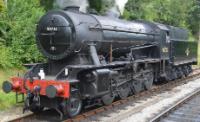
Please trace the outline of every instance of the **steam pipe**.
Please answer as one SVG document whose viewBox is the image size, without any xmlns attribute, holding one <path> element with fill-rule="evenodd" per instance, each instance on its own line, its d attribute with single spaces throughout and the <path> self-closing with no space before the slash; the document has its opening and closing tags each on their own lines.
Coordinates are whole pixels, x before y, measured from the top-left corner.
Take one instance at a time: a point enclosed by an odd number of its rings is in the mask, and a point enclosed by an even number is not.
<svg viewBox="0 0 200 122">
<path fill-rule="evenodd" d="M 94 44 L 90 44 L 89 47 L 90 45 L 90 54 L 93 62 L 95 66 L 96 64 L 97 66 L 101 64 L 100 63 L 97 53 L 96 48 Z"/>
</svg>

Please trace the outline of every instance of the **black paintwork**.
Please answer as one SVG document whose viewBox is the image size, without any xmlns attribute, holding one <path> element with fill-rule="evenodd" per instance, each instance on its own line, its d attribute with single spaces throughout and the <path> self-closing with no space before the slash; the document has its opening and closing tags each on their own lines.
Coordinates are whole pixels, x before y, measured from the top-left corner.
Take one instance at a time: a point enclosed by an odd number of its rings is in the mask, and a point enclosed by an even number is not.
<svg viewBox="0 0 200 122">
<path fill-rule="evenodd" d="M 38 46 L 42 53 L 50 59 L 55 60 L 63 59 L 67 57 L 71 54 L 78 52 L 83 52 L 88 49 L 88 44 L 95 43 L 98 52 L 107 53 L 109 50 L 110 45 L 112 43 L 113 49 L 133 46 L 138 45 L 151 44 L 158 40 L 159 33 L 157 26 L 143 22 L 137 21 L 130 22 L 128 21 L 100 16 L 85 14 L 79 12 L 65 11 L 52 11 L 43 16 L 38 25 L 36 33 L 37 41 Z"/>
<path fill-rule="evenodd" d="M 67 80 L 70 84 L 70 89 L 72 94 L 69 99 L 76 99 L 80 106 L 76 107 L 74 112 L 69 110 L 69 103 L 68 99 L 61 100 L 55 96 L 56 90 L 54 87 L 48 87 L 47 91 L 49 98 L 41 95 L 41 105 L 56 109 L 60 114 L 65 108 L 68 112 L 68 114 L 73 115 L 79 113 L 80 108 L 84 100 L 84 104 L 89 106 L 97 101 L 101 101 L 106 105 L 110 103 L 118 96 L 123 99 L 124 98 L 131 94 L 150 89 L 153 82 L 156 82 L 163 78 L 166 80 L 172 80 L 186 76 L 191 72 L 191 64 L 197 63 L 197 46 L 196 42 L 189 42 L 187 30 L 158 23 L 142 21 L 128 21 L 119 19 L 83 13 L 72 7 L 64 10 L 55 11 L 51 11 L 42 17 L 38 24 L 36 32 L 37 44 L 39 49 L 48 59 L 47 63 L 34 65 L 26 77 L 34 80 L 38 78 L 38 73 L 41 68 L 44 69 L 46 79 L 57 80 L 64 82 Z M 66 69 L 68 70 L 68 75 L 64 74 Z M 44 103 L 47 99 L 49 103 Z"/>
</svg>

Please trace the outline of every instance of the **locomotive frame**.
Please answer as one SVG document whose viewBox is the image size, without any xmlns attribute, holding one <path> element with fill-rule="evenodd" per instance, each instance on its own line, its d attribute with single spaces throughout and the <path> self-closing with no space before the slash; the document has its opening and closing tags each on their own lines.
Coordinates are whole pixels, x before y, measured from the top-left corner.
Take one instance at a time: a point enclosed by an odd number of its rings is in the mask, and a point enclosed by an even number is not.
<svg viewBox="0 0 200 122">
<path fill-rule="evenodd" d="M 149 90 L 154 82 L 160 82 L 164 80 L 171 81 L 189 75 L 192 71 L 191 65 L 196 64 L 197 60 L 197 42 L 188 42 L 188 32 L 184 29 L 158 23 L 142 21 L 133 21 L 129 22 L 120 19 L 82 13 L 75 7 L 68 7 L 66 10 L 51 11 L 42 17 L 37 26 L 36 37 L 38 48 L 48 59 L 47 63 L 34 64 L 26 74 L 22 78 L 18 77 L 12 78 L 12 82 L 5 81 L 3 84 L 3 90 L 7 93 L 11 91 L 19 93 L 26 94 L 25 105 L 24 110 L 29 109 L 35 113 L 41 111 L 44 107 L 53 108 L 59 112 L 61 117 L 65 114 L 72 117 L 80 113 L 82 107 L 86 107 L 102 103 L 109 106 L 116 98 L 124 99 L 130 95 L 135 94 L 143 90 Z M 42 76 L 38 73 L 42 73 L 46 77 Z"/>
</svg>

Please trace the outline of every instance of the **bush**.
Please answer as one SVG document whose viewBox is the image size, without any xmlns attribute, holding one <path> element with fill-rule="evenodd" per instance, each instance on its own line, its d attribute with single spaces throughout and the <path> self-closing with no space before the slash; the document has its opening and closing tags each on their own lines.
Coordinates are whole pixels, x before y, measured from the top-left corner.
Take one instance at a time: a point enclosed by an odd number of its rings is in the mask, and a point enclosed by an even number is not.
<svg viewBox="0 0 200 122">
<path fill-rule="evenodd" d="M 10 62 L 12 62 L 11 57 L 12 55 L 10 51 L 10 48 L 4 46 L 0 46 L 0 57 L 1 55 L 0 60 L 0 68 L 4 68 L 13 67 L 12 63 Z"/>
<path fill-rule="evenodd" d="M 0 0 L 0 13 L 4 10 L 5 6 L 4 5 L 4 1 L 2 0 Z"/>
<path fill-rule="evenodd" d="M 1 50 L 4 52 L 0 52 L 1 59 L 0 64 L 1 67 L 5 67 L 16 66 L 20 67 L 23 63 L 28 63 L 42 61 L 43 59 L 42 55 L 39 52 L 36 46 L 35 41 L 35 31 L 37 22 L 42 15 L 44 14 L 44 10 L 40 5 L 40 1 L 38 0 L 9 0 L 7 4 L 7 10 L 2 15 L 1 13 L 0 22 L 0 45 L 3 45 Z"/>
</svg>

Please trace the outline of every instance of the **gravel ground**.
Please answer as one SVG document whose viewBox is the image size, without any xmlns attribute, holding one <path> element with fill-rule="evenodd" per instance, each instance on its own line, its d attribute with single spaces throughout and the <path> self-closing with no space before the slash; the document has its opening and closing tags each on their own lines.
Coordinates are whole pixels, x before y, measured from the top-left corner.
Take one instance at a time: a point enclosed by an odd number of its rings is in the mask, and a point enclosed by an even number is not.
<svg viewBox="0 0 200 122">
<path fill-rule="evenodd" d="M 181 85 L 172 89 L 170 89 L 167 91 L 163 91 L 162 93 L 147 97 L 140 98 L 140 99 L 133 102 L 133 100 L 125 104 L 127 105 L 122 105 L 118 107 L 115 107 L 115 108 L 104 112 L 88 118 L 82 122 L 149 122 L 149 120 L 162 111 L 175 103 L 184 97 L 189 94 L 193 91 L 200 88 L 200 79 L 189 82 L 189 83 Z"/>
<path fill-rule="evenodd" d="M 7 110 L 3 111 L 0 111 L 0 122 L 6 122 L 12 119 L 14 119 L 23 115 L 29 114 L 31 114 L 31 112 L 27 112 L 26 110 L 25 114 L 22 113 L 22 107 L 14 107 Z"/>
<path fill-rule="evenodd" d="M 188 83 L 177 87 L 170 91 L 165 92 L 151 98 L 152 100 L 155 99 L 159 99 L 156 103 L 146 106 L 141 110 L 132 114 L 133 115 L 123 116 L 123 119 L 120 120 L 120 122 L 147 122 L 156 115 L 160 113 L 163 110 L 167 108 L 175 103 L 187 95 L 188 95 L 195 90 L 200 88 L 200 79 L 198 79 L 193 81 L 192 81 Z M 149 101 L 143 101 L 144 103 Z M 130 108 L 131 110 L 131 107 Z"/>
</svg>

